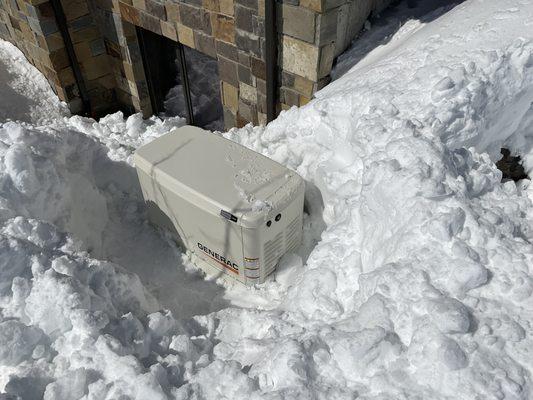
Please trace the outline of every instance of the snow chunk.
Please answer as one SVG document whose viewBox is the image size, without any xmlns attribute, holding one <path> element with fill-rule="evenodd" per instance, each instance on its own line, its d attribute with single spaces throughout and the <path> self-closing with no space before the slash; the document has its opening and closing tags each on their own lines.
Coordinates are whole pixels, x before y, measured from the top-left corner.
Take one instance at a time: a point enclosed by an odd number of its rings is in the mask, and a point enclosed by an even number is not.
<svg viewBox="0 0 533 400">
<path fill-rule="evenodd" d="M 25 195 L 30 196 L 39 188 L 36 172 L 29 149 L 23 145 L 14 145 L 7 150 L 4 156 L 4 162 L 7 174 L 9 175 L 14 185 L 19 191 Z"/>
<path fill-rule="evenodd" d="M 27 326 L 15 320 L 7 320 L 0 323 L 0 365 L 16 365 L 31 356 L 36 346 L 39 342 L 43 335 L 41 330 L 32 326 Z"/>
</svg>

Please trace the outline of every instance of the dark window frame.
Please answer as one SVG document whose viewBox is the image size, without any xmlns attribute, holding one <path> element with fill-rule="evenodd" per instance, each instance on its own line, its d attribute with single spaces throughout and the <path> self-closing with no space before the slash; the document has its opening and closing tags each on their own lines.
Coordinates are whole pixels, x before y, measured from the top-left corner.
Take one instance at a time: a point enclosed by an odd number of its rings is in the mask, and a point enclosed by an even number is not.
<svg viewBox="0 0 533 400">
<path fill-rule="evenodd" d="M 148 48 L 148 36 L 157 37 L 161 42 L 168 41 L 176 49 L 174 54 L 179 62 L 179 73 L 183 83 L 185 100 L 187 108 L 186 116 L 187 124 L 194 125 L 195 121 L 191 94 L 184 49 L 184 45 L 178 42 L 173 41 L 163 36 L 146 30 L 140 27 L 136 26 L 136 30 L 144 69 L 144 73 L 150 97 L 152 108 L 154 114 L 164 111 L 163 104 L 166 93 L 162 93 L 159 86 L 154 81 L 156 74 L 152 70 L 153 65 L 149 63 Z"/>
</svg>

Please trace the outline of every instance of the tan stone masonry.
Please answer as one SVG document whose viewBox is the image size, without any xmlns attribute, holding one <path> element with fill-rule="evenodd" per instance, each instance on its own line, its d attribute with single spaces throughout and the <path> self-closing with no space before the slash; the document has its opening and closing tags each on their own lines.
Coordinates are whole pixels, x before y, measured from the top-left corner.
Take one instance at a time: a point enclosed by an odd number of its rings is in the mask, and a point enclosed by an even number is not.
<svg viewBox="0 0 533 400">
<path fill-rule="evenodd" d="M 117 109 L 151 115 L 152 109 L 135 26 L 140 27 L 179 42 L 217 59 L 220 79 L 220 94 L 224 109 L 225 127 L 229 127 L 266 122 L 265 0 L 61 0 L 76 55 L 90 99 L 94 116 Z M 313 94 L 327 83 L 335 57 L 345 49 L 359 32 L 370 13 L 382 10 L 391 0 L 287 0 L 278 2 L 278 110 L 306 104 L 312 98 Z M 0 0 L 0 37 L 17 45 L 31 62 L 44 74 L 60 98 L 68 103 L 74 113 L 81 111 L 80 93 L 49 0 Z"/>
</svg>

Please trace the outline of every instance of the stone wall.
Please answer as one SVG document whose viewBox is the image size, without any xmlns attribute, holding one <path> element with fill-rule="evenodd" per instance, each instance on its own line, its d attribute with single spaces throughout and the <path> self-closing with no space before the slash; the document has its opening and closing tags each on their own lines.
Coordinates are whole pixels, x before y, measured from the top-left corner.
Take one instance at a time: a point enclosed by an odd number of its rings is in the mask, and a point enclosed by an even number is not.
<svg viewBox="0 0 533 400">
<path fill-rule="evenodd" d="M 281 66 L 280 99 L 282 109 L 306 104 L 312 97 L 314 93 L 328 83 L 334 59 L 347 48 L 363 27 L 365 21 L 371 14 L 379 12 L 389 4 L 392 0 L 285 0 L 278 8 L 278 29 L 281 33 L 279 52 L 279 65 Z"/>
<path fill-rule="evenodd" d="M 266 93 L 264 51 L 264 3 L 260 0 L 193 0 L 171 1 L 137 0 L 93 0 L 95 14 L 103 34 L 116 82 L 117 99 L 123 105 L 150 116 L 151 107 L 138 43 L 135 30 L 137 26 L 172 39 L 217 59 L 221 84 L 221 97 L 224 107 L 225 123 L 227 127 L 241 126 L 249 122 L 256 124 L 266 122 Z"/>
<path fill-rule="evenodd" d="M 217 59 L 221 84 L 221 91 L 226 127 L 242 126 L 249 122 L 256 124 L 266 124 L 266 88 L 264 0 L 190 0 L 157 2 L 153 0 L 117 0 L 120 17 L 111 18 L 118 27 L 121 20 L 165 36 Z M 391 0 L 284 0 L 277 8 L 278 22 L 279 110 L 306 104 L 312 97 L 314 93 L 328 83 L 334 58 L 346 49 L 361 29 L 370 14 L 382 10 Z M 149 101 L 141 63 L 127 65 L 126 77 L 128 81 L 118 87 L 125 92 L 118 97 L 124 102 L 130 94 L 135 109 L 149 114 Z M 136 60 L 139 56 L 138 46 L 133 32 L 126 43 L 119 43 L 128 59 Z M 119 33 L 124 30 L 124 26 L 117 29 Z M 139 96 L 135 95 L 135 85 Z M 133 92 L 128 94 L 128 86 Z"/>
<path fill-rule="evenodd" d="M 220 79 L 220 93 L 224 108 L 225 127 L 266 123 L 265 0 L 61 0 L 67 18 L 69 31 L 95 114 L 118 108 L 131 112 L 140 111 L 146 116 L 152 115 L 152 110 L 136 30 L 137 26 L 179 42 L 217 59 Z M 279 97 L 278 110 L 306 104 L 317 90 L 324 86 L 328 81 L 334 58 L 344 50 L 361 29 L 369 14 L 385 7 L 391 0 L 284 0 L 278 3 L 278 33 Z M 68 102 L 73 112 L 81 110 L 79 91 L 50 3 L 46 0 L 0 0 L 0 37 L 15 43 L 36 67 L 41 70 L 61 99 Z"/>
<path fill-rule="evenodd" d="M 113 75 L 110 70 L 110 65 L 108 53 L 100 27 L 92 11 L 91 3 L 87 0 L 62 0 L 61 2 L 66 16 L 69 32 L 88 93 L 91 105 L 92 115 L 101 115 L 116 107 L 116 100 L 115 89 L 116 83 Z"/>
<path fill-rule="evenodd" d="M 79 92 L 61 34 L 58 29 L 57 22 L 50 2 L 43 0 L 0 0 L 0 37 L 13 43 L 21 49 L 30 62 L 38 68 L 45 76 L 60 99 L 67 102 L 73 113 L 80 112 L 82 108 Z M 91 99 L 94 113 L 104 112 L 115 104 L 114 91 L 115 81 L 110 73 L 105 49 L 99 29 L 95 25 L 86 0 L 62 1 L 69 31 L 80 67 L 85 78 L 85 82 Z"/>
</svg>

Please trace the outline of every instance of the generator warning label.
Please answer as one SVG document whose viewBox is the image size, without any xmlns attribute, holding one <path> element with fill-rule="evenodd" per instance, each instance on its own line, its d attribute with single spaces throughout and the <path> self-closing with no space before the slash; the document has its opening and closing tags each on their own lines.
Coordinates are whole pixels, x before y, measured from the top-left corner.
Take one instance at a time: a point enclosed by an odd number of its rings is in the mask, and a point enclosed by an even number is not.
<svg viewBox="0 0 533 400">
<path fill-rule="evenodd" d="M 239 269 L 238 265 L 225 257 L 210 249 L 202 244 L 198 242 L 197 245 L 200 250 L 213 260 L 219 264 L 223 267 L 229 270 L 234 273 L 239 274 Z"/>
<path fill-rule="evenodd" d="M 260 276 L 260 269 L 259 258 L 251 258 L 245 257 L 244 260 L 244 264 L 245 274 L 246 278 L 253 279 L 258 279 Z"/>
</svg>

